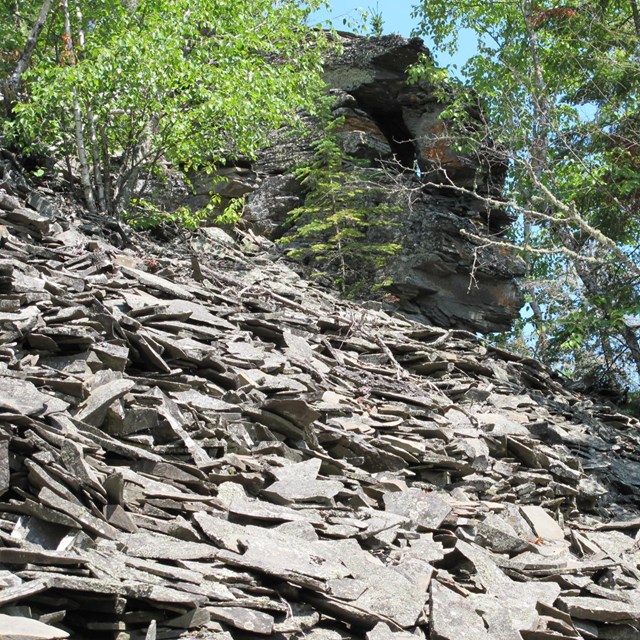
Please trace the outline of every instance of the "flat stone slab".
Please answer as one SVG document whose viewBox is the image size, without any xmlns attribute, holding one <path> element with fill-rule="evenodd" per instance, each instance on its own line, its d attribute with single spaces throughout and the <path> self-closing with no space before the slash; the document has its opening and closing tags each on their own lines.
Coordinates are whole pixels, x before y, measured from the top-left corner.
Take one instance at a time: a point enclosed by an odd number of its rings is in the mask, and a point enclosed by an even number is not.
<svg viewBox="0 0 640 640">
<path fill-rule="evenodd" d="M 390 622 L 397 627 L 408 628 L 415 624 L 424 607 L 427 596 L 424 590 L 399 572 L 376 561 L 352 539 L 331 542 L 320 542 L 309 545 L 315 549 L 322 549 L 324 556 L 339 559 L 348 570 L 352 580 L 329 583 L 336 595 L 330 599 L 329 594 L 320 596 L 319 602 L 324 601 L 329 611 L 338 613 L 358 626 L 372 627 L 379 622 Z"/>
<path fill-rule="evenodd" d="M 8 440 L 0 439 L 0 496 L 8 490 L 10 486 L 9 457 L 9 444 Z"/>
<path fill-rule="evenodd" d="M 148 533 L 135 533 L 123 536 L 121 540 L 125 541 L 127 553 L 135 557 L 149 559 L 181 560 L 214 559 L 218 553 L 218 549 L 210 544 L 180 540 L 167 535 Z"/>
<path fill-rule="evenodd" d="M 274 623 L 274 617 L 261 611 L 238 607 L 208 607 L 207 609 L 213 619 L 221 621 L 233 627 L 244 631 L 261 635 L 271 635 Z"/>
<path fill-rule="evenodd" d="M 557 541 L 564 540 L 565 536 L 563 530 L 553 518 L 541 507 L 534 505 L 520 506 L 521 513 L 529 523 L 538 537 L 544 540 Z"/>
<path fill-rule="evenodd" d="M 579 597 L 572 597 L 564 596 L 560 598 L 560 604 L 569 613 L 577 618 L 602 622 L 636 622 L 640 621 L 640 602 L 633 604 L 625 602 L 602 599 L 603 598 Z"/>
<path fill-rule="evenodd" d="M 432 640 L 497 640 L 494 636 L 489 634 L 485 627 L 482 617 L 476 612 L 464 597 L 436 581 L 432 581 L 430 592 L 430 613 L 431 635 Z"/>
<path fill-rule="evenodd" d="M 52 626 L 33 619 L 2 614 L 0 614 L 0 637 L 3 640 L 62 640 L 69 637 L 68 633 Z"/>
<path fill-rule="evenodd" d="M 135 384 L 133 380 L 119 379 L 107 383 L 96 388 L 80 406 L 78 412 L 75 416 L 76 419 L 97 427 L 101 426 L 106 416 L 109 406 L 117 399 L 123 396 L 131 390 Z"/>
<path fill-rule="evenodd" d="M 31 416 L 40 414 L 45 411 L 47 401 L 53 401 L 52 397 L 42 393 L 37 389 L 33 383 L 21 379 L 6 377 L 0 378 L 0 411 L 7 411 L 22 415 Z"/>
<path fill-rule="evenodd" d="M 386 493 L 383 497 L 386 511 L 410 518 L 414 524 L 423 529 L 438 529 L 451 511 L 451 507 L 440 497 L 431 491 L 427 493 L 417 488 L 411 488 L 404 491 Z"/>
</svg>

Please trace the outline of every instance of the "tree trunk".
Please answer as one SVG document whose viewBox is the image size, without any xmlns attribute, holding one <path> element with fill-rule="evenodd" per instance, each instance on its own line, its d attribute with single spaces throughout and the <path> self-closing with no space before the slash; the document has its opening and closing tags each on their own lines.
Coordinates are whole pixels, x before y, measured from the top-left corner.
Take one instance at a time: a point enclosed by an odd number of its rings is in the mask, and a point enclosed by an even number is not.
<svg viewBox="0 0 640 640">
<path fill-rule="evenodd" d="M 634 330 L 630 327 L 625 325 L 623 332 L 624 341 L 629 349 L 631 357 L 635 365 L 638 374 L 640 377 L 640 343 Z"/>
<path fill-rule="evenodd" d="M 116 216 L 116 212 L 114 208 L 113 195 L 113 187 L 110 158 L 107 135 L 103 124 L 101 128 L 99 137 L 100 145 L 100 151 L 102 162 L 102 173 L 104 185 L 105 202 L 106 210 L 113 215 Z"/>
<path fill-rule="evenodd" d="M 97 191 L 98 207 L 101 213 L 107 212 L 106 205 L 105 192 L 100 160 L 100 149 L 95 124 L 95 117 L 93 111 L 90 106 L 87 106 L 86 113 L 88 122 L 89 138 L 91 149 L 93 174 L 94 182 Z M 85 39 L 83 25 L 83 18 L 80 5 L 76 2 L 76 14 L 78 34 L 78 43 L 81 50 L 85 47 Z"/>
<path fill-rule="evenodd" d="M 637 49 L 640 42 L 640 12 L 637 0 L 631 0 L 631 4 L 635 35 L 639 42 L 635 44 Z"/>
<path fill-rule="evenodd" d="M 87 157 L 84 135 L 82 112 L 75 88 L 74 87 L 73 109 L 74 125 L 76 148 L 80 169 L 80 179 L 87 207 L 92 212 L 97 212 L 97 209 L 94 196 L 89 165 Z M 64 12 L 64 18 L 66 42 L 66 48 L 62 55 L 67 54 L 70 65 L 76 63 L 68 4 L 68 0 L 62 0 L 61 5 Z"/>
<path fill-rule="evenodd" d="M 53 0 L 43 0 L 36 22 L 33 25 L 22 53 L 19 58 L 15 68 L 10 77 L 4 83 L 3 90 L 7 107 L 7 113 L 11 110 L 12 106 L 15 102 L 19 88 L 22 76 L 28 67 L 40 34 L 45 24 L 52 5 Z"/>
</svg>

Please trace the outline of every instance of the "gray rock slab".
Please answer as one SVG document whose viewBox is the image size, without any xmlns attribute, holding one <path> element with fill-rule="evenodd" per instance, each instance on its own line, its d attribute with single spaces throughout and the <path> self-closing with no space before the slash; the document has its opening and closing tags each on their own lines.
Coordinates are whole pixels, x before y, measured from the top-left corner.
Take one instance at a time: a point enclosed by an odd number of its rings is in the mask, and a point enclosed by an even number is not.
<svg viewBox="0 0 640 640">
<path fill-rule="evenodd" d="M 137 407 L 113 411 L 113 404 L 108 411 L 106 420 L 103 426 L 109 434 L 117 436 L 125 436 L 140 432 L 150 432 L 157 428 L 158 424 L 158 410 L 154 408 Z"/>
<path fill-rule="evenodd" d="M 409 557 L 401 560 L 398 564 L 394 565 L 393 569 L 402 575 L 413 584 L 422 589 L 423 591 L 428 592 L 433 574 L 434 568 L 426 561 L 422 559 Z"/>
<path fill-rule="evenodd" d="M 344 640 L 344 636 L 334 630 L 330 629 L 318 628 L 313 629 L 304 636 L 305 640 Z"/>
<path fill-rule="evenodd" d="M 212 516 L 204 512 L 197 512 L 193 517 L 207 537 L 219 547 L 223 549 L 237 553 L 241 553 L 242 549 L 246 548 L 247 542 L 247 536 L 244 526 L 230 522 L 224 518 Z"/>
<path fill-rule="evenodd" d="M 274 617 L 264 612 L 238 607 L 207 607 L 207 610 L 213 619 L 223 622 L 237 629 L 248 632 L 260 635 L 271 635 L 274 623 Z"/>
<path fill-rule="evenodd" d="M 0 439 L 0 496 L 6 492 L 10 486 L 9 456 L 9 441 L 5 439 Z"/>
<path fill-rule="evenodd" d="M 307 402 L 301 399 L 281 399 L 275 398 L 268 401 L 264 407 L 270 411 L 277 413 L 285 417 L 301 427 L 306 427 L 312 424 L 316 420 L 320 418 L 321 414 L 310 406 Z"/>
<path fill-rule="evenodd" d="M 490 514 L 484 521 L 477 524 L 475 542 L 496 553 L 505 553 L 511 555 L 530 549 L 533 546 L 527 541 L 517 536 L 515 530 L 511 527 L 503 520 L 493 514 Z"/>
<path fill-rule="evenodd" d="M 0 549 L 0 564 L 38 564 L 60 566 L 81 566 L 87 564 L 87 560 L 75 555 L 43 550 L 4 547 Z"/>
<path fill-rule="evenodd" d="M 126 344 L 118 342 L 101 342 L 93 345 L 92 350 L 98 357 L 104 366 L 110 369 L 123 372 L 127 364 L 129 355 L 129 348 Z"/>
<path fill-rule="evenodd" d="M 405 491 L 384 493 L 383 499 L 386 511 L 408 518 L 421 529 L 438 529 L 451 511 L 451 507 L 443 499 L 433 492 L 425 492 L 421 489 L 411 488 Z"/>
<path fill-rule="evenodd" d="M 311 512 L 298 511 L 288 507 L 249 498 L 241 485 L 231 482 L 225 482 L 218 487 L 218 497 L 220 501 L 231 513 L 259 520 L 279 522 L 302 520 L 320 524 L 322 520 L 319 515 Z"/>
<path fill-rule="evenodd" d="M 562 608 L 574 617 L 586 620 L 590 620 L 609 623 L 630 622 L 640 622 L 640 602 L 633 604 L 619 601 L 607 600 L 600 598 L 562 596 L 559 601 Z"/>
<path fill-rule="evenodd" d="M 41 575 L 47 581 L 51 589 L 74 592 L 74 597 L 81 597 L 82 592 L 94 595 L 124 596 L 147 601 L 152 603 L 194 607 L 204 604 L 207 599 L 204 595 L 181 590 L 158 584 L 145 583 L 138 580 L 123 581 L 105 578 L 92 578 L 81 576 L 66 575 L 44 572 L 23 572 L 24 576 Z"/>
<path fill-rule="evenodd" d="M 185 560 L 214 559 L 218 553 L 218 549 L 210 544 L 180 540 L 167 535 L 142 532 L 131 534 L 121 534 L 120 538 L 126 546 L 126 552 L 131 556 L 148 559 Z"/>
<path fill-rule="evenodd" d="M 0 380 L 0 410 L 7 411 L 21 415 L 33 416 L 44 413 L 46 406 L 48 400 L 52 400 L 51 396 L 42 393 L 37 389 L 33 383 L 16 378 L 2 377 Z"/>
<path fill-rule="evenodd" d="M 61 459 L 68 471 L 72 474 L 84 485 L 90 487 L 99 493 L 104 493 L 104 490 L 96 474 L 88 463 L 84 460 L 84 452 L 82 446 L 70 439 L 65 439 L 62 445 L 61 454 Z"/>
<path fill-rule="evenodd" d="M 298 463 L 286 464 L 281 467 L 276 467 L 271 470 L 277 479 L 282 481 L 287 480 L 303 479 L 308 480 L 315 480 L 319 474 L 322 463 L 320 458 L 312 458 Z"/>
<path fill-rule="evenodd" d="M 299 539 L 277 533 L 270 530 L 250 525 L 245 528 L 246 548 L 241 555 L 225 551 L 220 552 L 218 559 L 233 565 L 245 567 L 292 582 L 325 590 L 324 582 L 349 577 L 350 571 L 332 552 L 332 548 L 328 548 L 319 542 L 305 543 Z"/>
<path fill-rule="evenodd" d="M 385 566 L 370 554 L 362 549 L 356 540 L 350 539 L 327 542 L 321 542 L 310 545 L 315 549 L 322 549 L 325 556 L 338 559 L 349 569 L 350 577 L 365 584 L 367 588 L 355 600 L 343 601 L 336 597 L 332 598 L 321 596 L 320 600 L 324 600 L 327 610 L 336 613 L 358 625 L 370 628 L 380 621 L 390 623 L 399 628 L 408 628 L 414 626 L 424 607 L 427 595 L 422 588 L 391 567 Z"/>
<path fill-rule="evenodd" d="M 500 610 L 508 611 L 508 616 L 514 630 L 533 630 L 538 621 L 537 603 L 542 603 L 552 607 L 561 591 L 560 586 L 553 582 L 516 582 L 504 573 L 488 553 L 459 539 L 456 545 L 457 549 L 474 564 L 477 574 L 477 578 L 486 590 L 486 597 L 494 599 L 487 602 L 490 611 L 495 611 L 497 606 Z M 507 614 L 497 612 L 497 619 Z"/>
<path fill-rule="evenodd" d="M 118 531 L 105 521 L 95 516 L 85 507 L 64 499 L 46 487 L 42 487 L 37 497 L 44 506 L 60 511 L 69 516 L 87 530 L 92 533 L 111 540 L 116 540 L 118 535 Z"/>
<path fill-rule="evenodd" d="M 75 418 L 90 425 L 98 427 L 102 425 L 106 417 L 109 406 L 113 402 L 127 393 L 132 389 L 135 384 L 134 381 L 125 379 L 117 379 L 95 388 L 89 396 L 80 406 Z"/>
<path fill-rule="evenodd" d="M 444 586 L 437 581 L 432 581 L 430 595 L 430 613 L 429 617 L 431 629 L 431 640 L 492 640 L 497 637 L 489 634 L 486 629 L 482 618 L 474 609 L 465 597 Z"/>
<path fill-rule="evenodd" d="M 48 231 L 52 221 L 48 218 L 31 209 L 20 207 L 6 212 L 7 218 L 18 223 L 31 227 L 42 233 L 46 233 Z"/>
<path fill-rule="evenodd" d="M 50 586 L 48 581 L 44 579 L 35 579 L 15 586 L 13 586 L 0 590 L 0 607 L 26 599 L 48 590 Z"/>
<path fill-rule="evenodd" d="M 169 620 L 163 621 L 163 626 L 180 629 L 194 629 L 199 628 L 207 624 L 211 618 L 210 612 L 203 608 L 195 608 L 182 615 L 176 617 Z"/>
<path fill-rule="evenodd" d="M 308 631 L 317 625 L 320 620 L 320 614 L 312 607 L 305 603 L 291 602 L 288 614 L 284 621 L 274 624 L 274 632 L 279 633 L 296 633 Z"/>
<path fill-rule="evenodd" d="M 487 594 L 471 594 L 468 599 L 468 603 L 483 619 L 486 627 L 497 640 L 522 640 L 521 631 L 529 631 L 538 627 L 539 619 L 537 613 L 531 614 L 530 609 L 535 610 L 535 602 L 526 601 L 522 606 L 514 606 L 513 600 L 501 598 Z"/>
<path fill-rule="evenodd" d="M 3 640 L 62 640 L 69 637 L 69 633 L 34 619 L 0 614 L 0 637 Z"/>
<path fill-rule="evenodd" d="M 414 634 L 402 631 L 398 632 L 392 631 L 388 624 L 380 621 L 373 629 L 366 634 L 366 640 L 416 640 L 416 636 Z"/>
<path fill-rule="evenodd" d="M 287 352 L 290 358 L 295 361 L 310 366 L 321 374 L 325 374 L 330 371 L 330 367 L 318 359 L 312 346 L 304 337 L 294 334 L 289 331 L 283 331 L 283 337 L 287 347 Z"/>
<path fill-rule="evenodd" d="M 342 579 L 330 580 L 327 584 L 329 594 L 341 600 L 350 601 L 357 600 L 364 592 L 368 587 L 367 582 L 360 580 L 356 580 L 352 578 L 344 578 Z"/>
<path fill-rule="evenodd" d="M 529 523 L 538 537 L 547 540 L 561 541 L 565 538 L 563 530 L 558 524 L 542 507 L 534 505 L 520 506 L 521 513 Z"/>
<path fill-rule="evenodd" d="M 626 625 L 608 624 L 610 625 L 600 625 L 596 627 L 597 637 L 600 640 L 637 640 L 640 636 L 640 624 Z M 577 624 L 583 621 L 578 621 L 575 626 L 579 631 L 583 631 L 583 625 L 579 625 Z M 584 636 L 585 638 L 589 637 L 585 632 Z M 588 631 L 592 631 L 591 627 Z M 584 624 L 590 624 L 585 622 Z"/>
<path fill-rule="evenodd" d="M 135 279 L 144 286 L 152 288 L 179 299 L 186 300 L 191 300 L 195 297 L 185 286 L 174 283 L 165 278 L 158 276 L 129 267 L 125 266 L 121 266 L 121 271 L 125 274 Z"/>
<path fill-rule="evenodd" d="M 174 392 L 169 394 L 178 404 L 183 405 L 202 411 L 237 411 L 238 406 L 221 400 L 210 395 L 206 395 L 195 390 L 188 390 L 190 391 Z"/>
<path fill-rule="evenodd" d="M 285 480 L 279 480 L 263 490 L 262 494 L 279 504 L 287 504 L 305 502 L 328 502 L 332 500 L 334 496 L 344 489 L 344 485 L 340 481 L 326 480 L 313 480 L 306 478 L 293 478 Z"/>
</svg>

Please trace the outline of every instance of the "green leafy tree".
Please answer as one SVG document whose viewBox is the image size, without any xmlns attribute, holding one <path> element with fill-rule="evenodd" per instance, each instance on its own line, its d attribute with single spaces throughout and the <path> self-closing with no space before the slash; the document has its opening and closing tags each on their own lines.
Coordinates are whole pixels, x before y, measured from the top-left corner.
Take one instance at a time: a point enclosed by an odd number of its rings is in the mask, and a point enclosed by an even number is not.
<svg viewBox="0 0 640 640">
<path fill-rule="evenodd" d="M 185 169 L 211 170 L 220 162 L 251 155 L 267 141 L 267 133 L 285 123 L 294 123 L 300 109 L 311 109 L 317 92 L 321 90 L 322 53 L 328 46 L 323 32 L 305 26 L 311 11 L 317 7 L 317 0 L 140 0 L 131 3 L 124 0 L 63 0 L 48 13 L 47 23 L 30 55 L 28 68 L 20 73 L 20 90 L 11 119 L 5 120 L 5 134 L 22 145 L 30 144 L 67 161 L 68 169 L 78 174 L 89 209 L 119 215 L 138 197 L 162 160 Z"/>
<path fill-rule="evenodd" d="M 327 134 L 314 143 L 314 155 L 312 163 L 297 170 L 297 176 L 307 191 L 304 205 L 290 212 L 290 221 L 296 225 L 290 234 L 281 240 L 285 244 L 294 244 L 288 256 L 313 265 L 316 276 L 327 276 L 345 294 L 352 296 L 370 296 L 383 291 L 387 283 L 383 273 L 388 259 L 400 249 L 400 245 L 386 240 L 375 231 L 393 225 L 393 217 L 400 209 L 391 202 L 389 185 L 384 183 L 384 173 L 375 169 L 360 167 L 347 157 L 334 136 Z"/>
<path fill-rule="evenodd" d="M 455 51 L 460 33 L 475 33 L 478 52 L 461 68 L 461 80 L 448 76 L 448 86 L 458 97 L 444 115 L 457 126 L 446 133 L 455 135 L 460 148 L 468 152 L 483 148 L 489 140 L 494 153 L 509 170 L 506 191 L 494 204 L 508 208 L 519 219 L 511 238 L 529 264 L 526 287 L 531 315 L 525 324 L 535 329 L 527 341 L 536 355 L 573 376 L 597 371 L 604 384 L 615 387 L 640 385 L 640 348 L 629 318 L 639 313 L 640 187 L 638 153 L 640 146 L 639 90 L 640 86 L 640 19 L 636 0 L 587 0 L 576 6 L 554 1 L 512 0 L 493 2 L 431 0 L 420 3 L 414 14 L 420 18 L 420 30 L 446 51 Z M 440 78 L 446 74 L 427 61 L 412 73 Z M 470 122 L 468 104 L 478 104 L 485 118 L 484 127 Z M 504 239 L 477 239 L 479 243 L 508 244 Z"/>
</svg>

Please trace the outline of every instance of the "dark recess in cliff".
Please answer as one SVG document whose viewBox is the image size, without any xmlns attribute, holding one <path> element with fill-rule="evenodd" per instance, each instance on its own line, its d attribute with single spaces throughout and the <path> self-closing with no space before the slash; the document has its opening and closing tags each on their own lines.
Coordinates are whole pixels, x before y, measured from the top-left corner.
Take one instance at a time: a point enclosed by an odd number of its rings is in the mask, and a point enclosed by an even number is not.
<svg viewBox="0 0 640 640">
<path fill-rule="evenodd" d="M 513 254 L 471 241 L 463 232 L 484 236 L 502 234 L 512 221 L 504 211 L 488 208 L 480 197 L 498 193 L 504 178 L 504 168 L 486 148 L 476 157 L 465 157 L 454 151 L 439 116 L 446 106 L 437 100 L 433 86 L 427 83 L 408 84 L 406 69 L 428 51 L 418 39 L 407 40 L 397 36 L 363 38 L 343 34 L 343 54 L 327 62 L 326 77 L 335 101 L 333 113 L 344 120 L 339 134 L 346 152 L 374 167 L 384 166 L 392 178 L 389 182 L 389 193 L 411 192 L 411 206 L 404 206 L 388 230 L 375 229 L 376 241 L 398 242 L 403 246 L 380 278 L 389 277 L 393 283 L 390 290 L 398 300 L 395 309 L 417 320 L 442 326 L 484 332 L 507 331 L 524 301 L 516 280 L 524 274 L 524 263 Z M 294 168 L 311 161 L 310 142 L 319 132 L 293 139 L 283 130 L 273 134 L 273 146 L 265 150 L 253 164 L 254 181 L 248 194 L 244 220 L 256 231 L 276 241 L 289 227 L 287 213 L 304 202 L 305 192 L 291 174 Z M 465 194 L 441 184 L 449 179 L 470 193 Z M 428 187 L 427 181 L 442 185 Z"/>
</svg>

